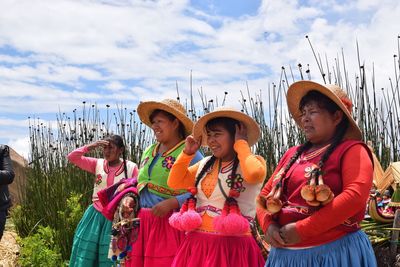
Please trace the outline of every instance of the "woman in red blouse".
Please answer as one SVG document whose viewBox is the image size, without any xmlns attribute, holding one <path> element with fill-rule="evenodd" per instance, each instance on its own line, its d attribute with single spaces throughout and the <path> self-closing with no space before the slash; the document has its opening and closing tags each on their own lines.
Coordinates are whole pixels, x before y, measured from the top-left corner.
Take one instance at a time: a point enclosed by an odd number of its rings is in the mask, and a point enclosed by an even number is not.
<svg viewBox="0 0 400 267">
<path fill-rule="evenodd" d="M 300 81 L 291 85 L 287 94 L 288 108 L 294 119 L 303 131 L 307 141 L 305 144 L 291 148 L 284 154 L 272 176 L 262 190 L 257 199 L 257 216 L 268 242 L 272 247 L 266 266 L 377 266 L 371 245 L 366 235 L 360 230 L 359 223 L 363 218 L 370 189 L 372 185 L 373 167 L 372 159 L 369 148 L 361 141 L 362 137 L 361 132 L 351 115 L 352 103 L 345 92 L 336 85 L 322 85 L 309 81 Z"/>
</svg>

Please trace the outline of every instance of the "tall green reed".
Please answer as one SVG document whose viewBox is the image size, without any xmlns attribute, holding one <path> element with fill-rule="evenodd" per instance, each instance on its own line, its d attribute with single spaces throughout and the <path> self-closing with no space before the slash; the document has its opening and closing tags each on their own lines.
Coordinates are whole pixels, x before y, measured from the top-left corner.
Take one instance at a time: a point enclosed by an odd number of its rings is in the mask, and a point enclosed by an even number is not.
<svg viewBox="0 0 400 267">
<path fill-rule="evenodd" d="M 138 163 L 144 149 L 154 141 L 152 132 L 140 122 L 136 111 L 119 106 L 112 108 L 109 104 L 102 108 L 83 102 L 82 108 L 73 110 L 71 114 L 59 112 L 54 125 L 46 125 L 38 119 L 30 119 L 30 160 L 27 185 L 23 193 L 22 205 L 16 210 L 14 218 L 17 230 L 21 236 L 26 236 L 34 232 L 38 225 L 49 226 L 56 230 L 57 241 L 61 249 L 63 259 L 68 259 L 72 242 L 73 233 L 84 208 L 90 203 L 94 180 L 93 176 L 69 164 L 66 158 L 67 154 L 76 148 L 102 138 L 111 133 L 120 134 L 125 140 L 130 160 Z M 321 57 L 309 43 L 315 57 L 317 71 L 315 77 L 319 76 L 327 83 L 335 83 L 347 90 L 354 103 L 354 117 L 362 129 L 364 140 L 371 140 L 378 156 L 385 168 L 391 161 L 399 160 L 399 142 L 396 137 L 400 135 L 398 106 L 400 102 L 399 93 L 399 53 L 394 56 L 394 67 L 395 79 L 390 79 L 390 87 L 382 89 L 376 85 L 374 69 L 370 74 L 366 72 L 364 65 L 358 64 L 359 68 L 353 71 L 355 80 L 350 80 L 351 76 L 346 65 L 344 52 L 330 63 L 325 54 L 325 62 L 322 62 Z M 247 85 L 243 91 L 239 100 L 242 111 L 253 117 L 260 126 L 262 137 L 253 150 L 266 159 L 268 172 L 266 179 L 270 177 L 284 152 L 290 147 L 305 142 L 304 136 L 287 111 L 286 102 L 286 93 L 290 84 L 300 79 L 313 79 L 313 65 L 307 64 L 305 68 L 300 62 L 294 69 L 290 66 L 281 68 L 279 83 L 269 83 L 266 89 L 258 92 L 251 92 Z M 220 105 L 224 105 L 230 96 L 228 92 L 223 92 L 221 98 L 208 98 L 201 87 L 196 94 L 193 89 L 192 76 L 190 74 L 190 92 L 189 99 L 180 99 L 178 84 L 176 84 L 177 98 L 186 107 L 189 117 L 195 120 Z M 359 51 L 357 48 L 357 61 L 362 63 Z M 100 157 L 99 152 L 93 152 L 91 156 Z"/>
</svg>

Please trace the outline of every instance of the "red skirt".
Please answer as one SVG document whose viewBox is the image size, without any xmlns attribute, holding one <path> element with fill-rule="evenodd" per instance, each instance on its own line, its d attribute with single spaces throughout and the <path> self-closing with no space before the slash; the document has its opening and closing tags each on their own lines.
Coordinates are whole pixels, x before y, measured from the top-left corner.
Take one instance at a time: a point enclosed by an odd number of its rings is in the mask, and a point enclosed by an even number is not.
<svg viewBox="0 0 400 267">
<path fill-rule="evenodd" d="M 172 264 L 172 266 L 179 267 L 199 267 L 206 266 L 229 267 L 235 266 L 236 267 L 264 267 L 265 261 L 257 244 L 252 236 L 224 236 L 213 234 L 198 232 L 189 232 L 178 251 Z"/>
<path fill-rule="evenodd" d="M 132 245 L 132 251 L 128 254 L 128 258 L 125 263 L 127 267 L 131 266 L 132 267 L 170 267 L 178 249 L 184 238 L 184 232 L 179 231 L 169 225 L 168 219 L 172 214 L 172 212 L 162 218 L 154 216 L 151 212 L 151 209 L 146 208 L 142 208 L 137 216 L 140 218 L 140 226 L 137 240 Z"/>
</svg>

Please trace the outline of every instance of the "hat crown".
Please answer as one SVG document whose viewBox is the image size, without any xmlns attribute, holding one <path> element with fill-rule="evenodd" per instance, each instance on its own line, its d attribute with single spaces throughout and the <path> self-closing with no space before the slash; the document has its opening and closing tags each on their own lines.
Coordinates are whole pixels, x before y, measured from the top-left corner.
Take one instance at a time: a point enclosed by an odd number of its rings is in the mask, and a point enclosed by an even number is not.
<svg viewBox="0 0 400 267">
<path fill-rule="evenodd" d="M 326 87 L 332 91 L 341 101 L 344 105 L 349 113 L 352 114 L 352 110 L 353 104 L 347 93 L 337 85 L 326 85 Z"/>
<path fill-rule="evenodd" d="M 213 112 L 218 111 L 227 111 L 242 112 L 232 107 L 228 106 L 220 106 L 215 108 L 214 108 Z"/>
<path fill-rule="evenodd" d="M 213 119 L 218 118 L 230 118 L 237 121 L 242 123 L 246 126 L 247 130 L 248 138 L 248 144 L 251 146 L 257 143 L 261 135 L 261 131 L 259 126 L 257 122 L 252 117 L 241 111 L 232 107 L 226 106 L 219 106 L 221 107 L 216 107 L 213 111 L 203 115 L 195 124 L 193 130 L 193 134 L 196 139 L 203 137 L 202 141 L 203 145 L 207 145 L 207 136 L 205 131 L 205 127 L 208 122 Z"/>
<path fill-rule="evenodd" d="M 186 110 L 182 104 L 176 100 L 172 99 L 165 99 L 160 102 L 162 103 L 169 106 L 174 109 L 183 114 L 186 114 Z"/>
</svg>

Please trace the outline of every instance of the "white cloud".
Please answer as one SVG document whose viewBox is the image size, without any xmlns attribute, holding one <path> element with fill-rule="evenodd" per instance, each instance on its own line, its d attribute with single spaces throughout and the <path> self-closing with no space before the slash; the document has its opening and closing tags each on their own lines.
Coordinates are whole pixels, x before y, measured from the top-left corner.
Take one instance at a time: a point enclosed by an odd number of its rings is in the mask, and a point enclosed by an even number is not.
<svg viewBox="0 0 400 267">
<path fill-rule="evenodd" d="M 305 70 L 310 63 L 312 79 L 320 80 L 320 75 L 307 41 L 304 36 L 309 35 L 314 47 L 324 61 L 326 53 L 331 71 L 337 57 L 341 62 L 341 48 L 345 54 L 349 78 L 354 82 L 358 65 L 355 44 L 359 42 L 362 62 L 366 66 L 369 80 L 373 61 L 374 62 L 377 88 L 389 86 L 388 77 L 393 75 L 393 54 L 397 52 L 398 18 L 400 3 L 395 0 L 378 1 L 374 0 L 340 1 L 331 0 L 325 1 L 310 0 L 305 4 L 295 0 L 263 1 L 256 15 L 244 15 L 237 18 L 227 18 L 194 9 L 188 0 L 136 1 L 121 0 L 115 1 L 81 1 L 63 0 L 23 1 L 3 0 L 0 4 L 0 47 L 11 48 L 12 52 L 0 52 L 0 111 L 4 114 L 45 114 L 70 111 L 80 106 L 83 100 L 103 106 L 107 104 L 123 103 L 132 109 L 141 100 L 150 99 L 175 98 L 177 80 L 182 101 L 189 96 L 189 74 L 193 70 L 193 89 L 198 102 L 197 91 L 201 88 L 209 98 L 216 96 L 222 100 L 224 91 L 228 91 L 227 102 L 233 105 L 237 105 L 241 90 L 246 90 L 246 80 L 252 92 L 260 90 L 267 91 L 272 82 L 280 83 L 281 66 L 285 66 L 287 74 L 290 78 L 289 64 L 298 77 L 297 64 L 301 62 Z M 5 138 L 12 139 L 13 135 L 0 129 Z M 12 121 L 8 127 L 18 127 Z M 6 127 L 0 120 L 0 128 Z"/>
<path fill-rule="evenodd" d="M 121 82 L 117 81 L 113 81 L 108 83 L 103 87 L 105 88 L 112 91 L 119 91 L 125 88 L 125 87 Z"/>
<path fill-rule="evenodd" d="M 13 139 L 9 140 L 8 144 L 7 145 L 15 150 L 15 151 L 26 159 L 28 159 L 29 151 L 29 137 L 23 137 L 21 138 Z"/>
</svg>

